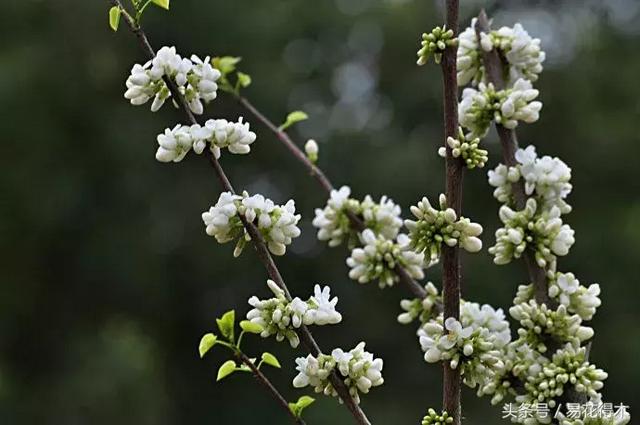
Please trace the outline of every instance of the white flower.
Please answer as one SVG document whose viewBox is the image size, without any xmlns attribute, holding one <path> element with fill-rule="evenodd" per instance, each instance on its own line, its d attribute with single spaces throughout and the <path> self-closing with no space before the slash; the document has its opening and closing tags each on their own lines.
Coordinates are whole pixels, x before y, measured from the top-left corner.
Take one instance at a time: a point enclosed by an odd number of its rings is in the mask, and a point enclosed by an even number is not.
<svg viewBox="0 0 640 425">
<path fill-rule="evenodd" d="M 418 333 L 421 348 L 425 353 L 424 357 L 426 362 L 433 363 L 446 360 L 453 369 L 459 368 L 466 384 L 472 388 L 492 378 L 494 374 L 502 370 L 504 366 L 500 359 L 501 355 L 495 344 L 496 336 L 483 327 L 464 326 L 461 322 L 452 317 L 447 318 L 442 326 L 442 316 L 438 316 L 437 320 L 432 320 L 423 324 Z"/>
<path fill-rule="evenodd" d="M 417 220 L 405 220 L 405 225 L 410 233 L 408 247 L 418 253 L 425 253 L 425 258 L 430 266 L 439 260 L 442 242 L 451 247 L 458 245 L 469 252 L 478 252 L 482 247 L 482 242 L 478 237 L 482 232 L 482 227 L 476 223 L 472 223 L 469 219 L 462 217 L 458 218 L 454 210 L 448 207 L 445 195 L 441 194 L 439 200 L 439 210 L 433 207 L 425 196 L 417 205 L 411 207 L 411 211 Z"/>
<path fill-rule="evenodd" d="M 292 239 L 300 236 L 300 230 L 297 226 L 301 216 L 295 213 L 295 204 L 293 200 L 289 200 L 285 205 L 276 205 L 270 200 L 261 195 L 250 196 L 244 191 L 242 197 L 234 196 L 228 193 L 222 194 L 217 204 L 207 212 L 203 214 L 203 219 L 207 228 L 207 234 L 214 236 L 218 242 L 223 243 L 232 240 L 239 239 L 233 256 L 239 256 L 244 246 L 251 238 L 244 228 L 238 214 L 242 214 L 248 222 L 254 223 L 261 232 L 270 251 L 275 255 L 283 255 L 286 251 L 286 246 L 292 243 Z M 226 215 L 233 212 L 233 217 Z M 231 199 L 233 207 L 228 204 Z M 220 217 L 225 217 L 226 221 L 221 220 Z"/>
<path fill-rule="evenodd" d="M 482 63 L 481 50 L 488 52 L 494 49 L 498 50 L 506 60 L 509 70 L 507 83 L 508 87 L 512 86 L 518 79 L 522 78 L 533 82 L 537 80 L 543 69 L 542 64 L 547 57 L 540 47 L 540 39 L 532 38 L 524 29 L 521 24 L 517 23 L 512 27 L 503 27 L 489 33 L 480 33 L 479 43 L 475 28 L 476 20 L 474 17 L 470 26 L 460 33 L 457 61 L 458 72 L 457 77 L 459 87 L 471 83 L 476 86 L 484 80 L 484 68 Z"/>
<path fill-rule="evenodd" d="M 582 286 L 573 273 L 562 273 L 558 272 L 550 279 L 548 292 L 549 296 L 555 299 L 561 304 L 565 306 L 569 312 L 577 314 L 584 320 L 591 320 L 595 314 L 597 308 L 601 305 L 600 294 L 600 286 L 597 284 L 593 284 L 588 287 Z"/>
<path fill-rule="evenodd" d="M 484 72 L 484 68 L 482 64 L 482 59 L 475 30 L 476 18 L 471 21 L 471 25 L 459 34 L 458 39 L 457 62 L 457 83 L 461 87 L 471 82 L 476 85 L 482 80 Z"/>
<path fill-rule="evenodd" d="M 571 246 L 575 243 L 574 232 L 568 225 L 562 222 L 560 209 L 554 206 L 549 210 L 539 209 L 537 201 L 533 198 L 528 198 L 525 209 L 516 212 L 505 204 L 499 209 L 499 216 L 505 226 L 496 230 L 496 245 L 488 249 L 490 253 L 494 255 L 494 262 L 500 265 L 509 263 L 513 258 L 520 258 L 527 247 L 534 248 L 536 261 L 539 267 L 554 267 L 556 260 L 556 256 L 563 256 L 567 254 Z"/>
<path fill-rule="evenodd" d="M 382 236 L 376 236 L 372 230 L 366 229 L 361 235 L 361 239 L 364 244 L 363 248 L 355 248 L 346 262 L 351 269 L 348 276 L 362 284 L 378 279 L 380 287 L 391 286 L 399 279 L 395 270 L 397 266 L 404 268 L 410 276 L 416 279 L 421 279 L 425 276 L 423 270 L 424 264 L 424 254 L 411 251 L 408 247 L 387 239 Z"/>
<path fill-rule="evenodd" d="M 156 160 L 163 162 L 180 162 L 191 149 L 197 154 L 201 154 L 207 146 L 216 158 L 220 157 L 221 149 L 226 148 L 233 154 L 245 154 L 250 152 L 250 144 L 256 140 L 256 135 L 249 130 L 249 124 L 244 122 L 241 116 L 238 122 L 229 122 L 223 119 L 208 120 L 203 127 L 197 124 L 189 126 L 177 125 L 172 129 L 166 129 L 164 134 L 157 136 L 159 147 L 156 153 Z"/>
<path fill-rule="evenodd" d="M 308 159 L 312 162 L 316 162 L 318 159 L 319 148 L 317 143 L 314 139 L 309 139 L 305 144 L 304 148 Z"/>
<path fill-rule="evenodd" d="M 511 84 L 521 78 L 523 78 L 533 82 L 537 80 L 539 75 L 543 69 L 542 64 L 546 57 L 546 53 L 540 49 L 540 39 L 532 38 L 519 22 L 512 27 L 503 27 L 487 36 L 483 34 L 488 39 L 487 44 L 488 49 L 483 45 L 484 50 L 489 50 L 494 47 L 502 51 L 505 58 L 509 64 L 509 80 Z"/>
<path fill-rule="evenodd" d="M 363 220 L 365 227 L 371 229 L 375 234 L 383 236 L 388 239 L 395 239 L 403 222 L 400 218 L 401 211 L 399 206 L 386 196 L 382 196 L 377 204 L 368 194 L 362 202 L 350 197 L 351 189 L 347 186 L 343 186 L 338 190 L 332 190 L 328 201 L 324 209 L 316 209 L 313 224 L 318 230 L 317 236 L 319 240 L 328 241 L 330 247 L 339 246 L 346 238 L 351 246 L 355 245 L 357 232 L 352 228 L 349 213 Z"/>
<path fill-rule="evenodd" d="M 470 133 L 466 136 L 469 141 L 477 137 L 483 138 L 487 133 L 492 120 L 508 129 L 513 129 L 518 126 L 518 121 L 532 123 L 538 120 L 540 111 L 543 103 L 534 100 L 539 94 L 538 90 L 533 89 L 530 82 L 524 79 L 519 79 L 512 87 L 504 90 L 496 91 L 493 84 L 480 83 L 477 88 L 467 88 L 463 90 L 461 101 L 458 108 L 458 118 L 461 126 L 467 129 Z"/>
<path fill-rule="evenodd" d="M 383 363 L 382 359 L 376 358 L 370 353 L 364 350 L 366 345 L 362 342 L 353 349 L 347 352 L 339 348 L 332 350 L 331 355 L 320 354 L 317 358 L 310 354 L 305 358 L 296 359 L 298 375 L 293 380 L 294 387 L 299 388 L 310 386 L 318 393 L 322 392 L 326 395 L 339 397 L 329 379 L 329 375 L 336 369 L 357 404 L 360 400 L 359 393 L 368 393 L 370 389 L 383 384 L 384 380 L 382 376 Z"/>
<path fill-rule="evenodd" d="M 203 61 L 193 54 L 191 60 L 181 57 L 176 51 L 175 47 L 169 47 L 165 46 L 158 50 L 154 58 L 143 65 L 135 64 L 126 83 L 127 90 L 124 95 L 134 105 L 141 105 L 153 98 L 151 110 L 155 112 L 159 109 L 171 95 L 170 91 L 163 78 L 169 78 L 174 82 L 179 92 L 185 97 L 190 109 L 196 114 L 201 114 L 203 110 L 202 100 L 208 102 L 215 99 L 218 87 L 216 82 L 221 76 L 220 72 L 212 67 L 208 57 Z"/>
<path fill-rule="evenodd" d="M 277 341 L 287 339 L 292 347 L 296 348 L 300 341 L 296 331 L 303 325 L 319 325 L 336 324 L 342 321 L 342 315 L 334 309 L 339 298 L 330 299 L 330 289 L 327 285 L 322 291 L 319 285 L 315 285 L 315 293 L 307 302 L 297 297 L 289 301 L 286 297 L 284 291 L 271 280 L 267 280 L 267 284 L 276 297 L 262 300 L 253 295 L 247 302 L 254 308 L 247 313 L 247 320 L 262 326 L 261 337 L 266 338 L 275 334 Z"/>
</svg>

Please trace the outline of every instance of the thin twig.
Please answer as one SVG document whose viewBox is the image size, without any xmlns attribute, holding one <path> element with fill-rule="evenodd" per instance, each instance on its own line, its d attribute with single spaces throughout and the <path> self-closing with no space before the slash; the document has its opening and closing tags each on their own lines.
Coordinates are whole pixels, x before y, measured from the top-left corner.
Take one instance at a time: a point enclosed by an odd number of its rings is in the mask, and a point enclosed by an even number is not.
<svg viewBox="0 0 640 425">
<path fill-rule="evenodd" d="M 527 250 L 523 255 L 530 279 L 534 285 L 535 291 L 535 298 L 538 303 L 545 304 L 554 310 L 558 304 L 548 296 L 548 284 L 545 270 L 537 265 L 534 254 L 532 250 Z M 483 48 L 483 61 L 485 68 L 487 80 L 495 86 L 496 90 L 500 90 L 505 88 L 504 72 L 504 64 L 496 48 L 487 53 Z M 515 156 L 518 146 L 517 138 L 515 130 L 510 130 L 497 123 L 495 125 L 500 141 L 502 149 L 504 163 L 508 166 L 516 166 L 517 162 Z M 520 210 L 524 209 L 527 198 L 523 182 L 521 180 L 512 186 L 513 188 L 516 207 Z M 490 31 L 489 20 L 484 10 L 482 10 L 478 17 L 476 25 L 476 31 L 479 37 L 480 32 L 488 33 Z"/>
<path fill-rule="evenodd" d="M 540 267 L 535 260 L 535 255 L 531 250 L 527 250 L 523 256 L 530 278 L 534 285 L 536 301 L 541 304 L 545 304 L 550 308 L 555 310 L 558 306 L 557 302 L 548 296 L 548 283 L 545 269 Z M 506 66 L 504 58 L 494 49 L 489 52 L 483 51 L 483 59 L 487 80 L 493 84 L 497 91 L 505 88 L 505 71 Z M 516 166 L 517 162 L 515 156 L 518 146 L 517 136 L 515 130 L 509 130 L 496 123 L 495 127 L 499 136 L 502 149 L 504 163 L 508 166 Z M 588 400 L 586 393 L 580 393 L 569 387 L 560 399 L 561 403 L 584 403 Z M 523 182 L 519 181 L 513 186 L 515 204 L 518 209 L 524 209 L 527 197 Z M 481 32 L 490 33 L 490 23 L 486 13 L 483 9 L 479 14 L 476 26 L 476 32 L 479 39 Z M 549 353 L 554 353 L 561 344 L 548 338 L 547 344 Z M 584 361 L 588 360 L 593 341 L 589 341 L 586 345 L 587 350 Z"/>
<path fill-rule="evenodd" d="M 264 125 L 268 128 L 299 162 L 303 164 L 324 190 L 329 194 L 334 188 L 334 186 L 322 169 L 308 159 L 304 152 L 291 138 L 285 131 L 281 130 L 269 119 L 254 106 L 247 98 L 235 95 L 240 104 Z M 405 285 L 412 294 L 418 298 L 425 298 L 427 294 L 423 286 L 413 279 L 403 268 L 398 266 L 394 270 L 400 282 Z M 364 223 L 354 212 L 348 211 L 347 214 L 349 218 L 352 228 L 361 233 L 366 227 Z"/>
<path fill-rule="evenodd" d="M 456 138 L 458 131 L 458 122 L 457 118 L 458 98 L 456 55 L 457 48 L 453 46 L 448 46 L 443 54 L 442 65 L 443 80 L 445 141 L 446 155 L 446 194 L 448 206 L 454 209 L 457 215 L 461 217 L 462 205 L 463 171 L 464 165 L 461 159 L 453 157 L 451 148 L 446 142 L 448 137 Z M 443 289 L 444 319 L 452 317 L 459 320 L 462 272 L 460 261 L 460 246 L 450 247 L 445 246 L 442 253 L 443 269 Z M 459 368 L 452 369 L 449 362 L 443 362 L 444 375 L 443 380 L 443 409 L 453 417 L 455 425 L 459 425 L 461 421 L 461 377 Z M 455 37 L 458 32 L 458 17 L 459 7 L 458 0 L 446 0 L 446 27 L 454 32 Z"/>
<path fill-rule="evenodd" d="M 279 405 L 286 410 L 293 422 L 299 425 L 305 425 L 305 421 L 301 418 L 296 416 L 290 408 L 287 401 L 280 393 L 271 382 L 256 366 L 245 354 L 240 352 L 236 354 L 240 361 L 246 365 L 252 372 L 255 378 L 268 390 Z"/>
<path fill-rule="evenodd" d="M 242 223 L 251 237 L 259 258 L 265 267 L 269 276 L 284 290 L 290 300 L 291 298 L 289 291 L 267 247 L 261 234 L 255 225 L 247 221 L 241 216 Z M 343 380 L 334 372 L 330 377 L 330 381 L 341 399 L 360 425 L 371 425 L 365 414 L 353 398 Z M 141 26 L 133 21 L 127 14 L 123 14 L 125 20 L 131 31 L 135 34 L 147 56 L 151 58 L 155 57 L 155 52 Z M 188 119 L 193 124 L 197 124 L 197 121 L 191 112 L 186 101 L 172 80 L 165 77 L 164 79 L 171 92 L 172 96 L 178 103 Z M 207 156 L 219 179 L 221 184 L 225 190 L 235 193 L 234 189 L 219 162 L 212 154 L 208 152 Z M 317 356 L 321 351 L 308 328 L 303 324 L 300 329 L 303 343 L 312 354 Z M 125 9 L 119 0 L 109 0 L 113 5 Z"/>
</svg>

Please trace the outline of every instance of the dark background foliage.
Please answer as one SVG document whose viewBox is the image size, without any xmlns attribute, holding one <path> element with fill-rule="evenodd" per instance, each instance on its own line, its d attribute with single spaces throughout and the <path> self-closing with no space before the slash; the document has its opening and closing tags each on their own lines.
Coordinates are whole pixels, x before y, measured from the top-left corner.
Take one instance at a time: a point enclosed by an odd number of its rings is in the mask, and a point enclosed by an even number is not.
<svg viewBox="0 0 640 425">
<path fill-rule="evenodd" d="M 244 314 L 250 294 L 266 295 L 265 274 L 251 250 L 232 260 L 232 245 L 221 246 L 204 234 L 200 213 L 215 201 L 221 189 L 204 159 L 194 156 L 175 166 L 155 162 L 155 134 L 183 118 L 169 106 L 152 115 L 145 107 L 132 107 L 122 98 L 124 81 L 132 64 L 145 58 L 125 29 L 114 35 L 106 26 L 107 1 L 8 0 L 0 17 L 0 125 L 2 142 L 0 216 L 1 269 L 0 300 L 0 424 L 72 424 L 286 423 L 286 418 L 249 376 L 234 376 L 222 384 L 214 383 L 215 371 L 227 354 L 219 351 L 201 361 L 196 354 L 200 335 L 214 327 L 214 318 L 231 307 Z M 435 154 L 442 137 L 440 72 L 436 66 L 414 66 L 419 34 L 442 21 L 438 3 L 413 0 L 264 0 L 206 1 L 174 0 L 170 14 L 154 8 L 144 18 L 153 45 L 175 44 L 181 54 L 243 55 L 242 68 L 255 79 L 246 96 L 277 122 L 293 109 L 305 109 L 312 118 L 292 131 L 299 144 L 311 136 L 321 143 L 321 164 L 336 184 L 350 184 L 356 196 L 389 194 L 406 210 L 423 195 L 436 196 L 443 188 L 443 161 Z M 501 25 L 521 21 L 549 52 L 546 70 L 538 83 L 544 107 L 539 123 L 518 127 L 522 144 L 535 143 L 539 152 L 563 157 L 573 168 L 573 212 L 567 219 L 577 232 L 577 242 L 568 257 L 560 259 L 560 270 L 574 271 L 583 283 L 600 282 L 605 302 L 592 324 L 597 332 L 591 359 L 611 373 L 605 388 L 606 399 L 638 406 L 640 339 L 637 277 L 640 205 L 638 172 L 640 100 L 639 2 L 632 0 L 609 1 L 557 1 L 463 2 L 463 26 L 484 5 Z M 310 223 L 314 208 L 323 205 L 326 197 L 274 137 L 224 95 L 206 109 L 206 116 L 234 118 L 244 113 L 259 136 L 250 156 L 223 155 L 222 162 L 237 188 L 259 191 L 281 203 L 293 196 L 303 217 L 303 234 L 278 263 L 293 292 L 305 296 L 316 282 L 331 284 L 345 318 L 341 325 L 314 331 L 322 347 L 350 347 L 362 340 L 385 361 L 385 384 L 364 398 L 363 406 L 375 424 L 416 424 L 429 406 L 440 406 L 441 370 L 424 362 L 412 328 L 395 323 L 404 287 L 380 290 L 374 285 L 360 286 L 346 278 L 345 248 L 330 249 L 317 241 Z M 522 264 L 495 267 L 486 251 L 464 258 L 464 297 L 507 308 L 518 284 L 526 282 Z M 498 210 L 482 170 L 465 176 L 465 214 L 485 225 L 484 245 L 492 245 Z M 246 347 L 252 352 L 268 349 L 279 355 L 285 368 L 267 372 L 291 400 L 304 393 L 291 387 L 294 353 L 284 344 L 252 338 Z M 321 398 L 308 412 L 308 423 L 351 424 L 349 414 L 332 400 Z M 469 423 L 499 424 L 501 412 L 465 389 L 464 406 Z M 486 140 L 493 167 L 500 157 L 494 134 Z M 439 270 L 433 268 L 427 276 L 439 285 Z"/>
</svg>

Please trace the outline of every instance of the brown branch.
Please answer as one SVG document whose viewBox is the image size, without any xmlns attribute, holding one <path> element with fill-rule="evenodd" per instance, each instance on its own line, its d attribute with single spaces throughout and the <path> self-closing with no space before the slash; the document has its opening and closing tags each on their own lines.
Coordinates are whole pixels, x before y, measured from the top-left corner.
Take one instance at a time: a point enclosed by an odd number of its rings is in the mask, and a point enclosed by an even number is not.
<svg viewBox="0 0 640 425">
<path fill-rule="evenodd" d="M 270 253 L 260 232 L 254 224 L 247 221 L 241 216 L 242 223 L 251 237 L 257 253 L 269 276 L 273 280 L 284 290 L 290 300 L 291 298 L 289 291 Z M 354 399 L 341 378 L 335 372 L 330 376 L 330 381 L 338 394 L 358 423 L 362 425 L 370 425 L 368 418 Z M 142 48 L 150 59 L 156 54 L 140 25 L 133 21 L 129 15 L 123 14 L 126 22 L 130 29 L 136 36 Z M 197 124 L 197 121 L 191 112 L 186 101 L 172 80 L 165 77 L 164 79 L 171 92 L 173 97 L 185 114 L 188 120 L 193 124 Z M 235 193 L 230 181 L 215 156 L 208 152 L 207 156 L 219 179 L 221 184 L 225 190 Z M 322 352 L 306 326 L 302 325 L 300 329 L 303 343 L 312 354 L 316 356 Z M 109 0 L 113 5 L 125 9 L 119 0 Z"/>
<path fill-rule="evenodd" d="M 282 408 L 286 410 L 288 414 L 294 423 L 300 425 L 307 425 L 303 419 L 296 416 L 289 407 L 288 402 L 275 387 L 271 382 L 244 353 L 238 352 L 236 355 L 240 361 L 246 365 L 251 371 L 254 376 L 262 386 L 264 386 Z"/>
<path fill-rule="evenodd" d="M 295 158 L 307 168 L 311 176 L 315 178 L 323 189 L 329 194 L 334 188 L 332 183 L 321 168 L 309 160 L 305 154 L 285 131 L 281 130 L 252 104 L 247 98 L 236 95 L 238 102 L 257 119 L 270 130 Z M 396 267 L 395 272 L 400 282 L 404 285 L 418 298 L 422 298 L 426 297 L 426 292 L 423 286 L 415 280 L 401 267 Z M 347 214 L 349 218 L 352 228 L 359 232 L 367 228 L 360 218 L 348 210 Z"/>
<path fill-rule="evenodd" d="M 548 284 L 545 269 L 538 266 L 533 250 L 528 249 L 523 255 L 530 279 L 534 285 L 536 301 L 541 304 L 545 304 L 553 309 L 557 308 L 557 302 L 548 296 Z M 495 86 L 496 90 L 505 89 L 504 68 L 503 60 L 495 48 L 489 52 L 482 50 L 483 59 L 487 80 Z M 510 130 L 496 123 L 496 128 L 501 144 L 504 163 L 508 166 L 513 166 L 517 165 L 515 153 L 519 147 L 515 130 Z M 512 185 L 516 208 L 520 210 L 524 209 L 527 198 L 523 181 L 521 180 Z M 477 18 L 476 31 L 478 35 L 482 32 L 488 33 L 490 29 L 489 19 L 483 9 Z"/>
<path fill-rule="evenodd" d="M 457 110 L 458 105 L 457 69 L 456 64 L 457 48 L 453 46 L 448 46 L 443 55 L 442 65 L 443 81 L 444 113 L 444 145 L 446 149 L 446 194 L 448 206 L 454 209 L 457 215 L 461 217 L 462 205 L 463 171 L 464 165 L 461 159 L 453 157 L 451 148 L 446 142 L 448 137 L 456 138 L 458 130 Z M 461 290 L 462 270 L 460 260 L 460 250 L 458 246 L 452 247 L 445 246 L 442 253 L 443 267 L 443 291 L 444 319 L 451 317 L 459 319 Z M 452 369 L 449 362 L 443 362 L 444 375 L 443 380 L 443 409 L 453 417 L 455 425 L 459 425 L 461 421 L 461 377 L 459 368 Z M 458 0 L 446 0 L 446 27 L 454 32 L 455 37 L 458 33 L 458 20 L 459 4 Z"/>
</svg>

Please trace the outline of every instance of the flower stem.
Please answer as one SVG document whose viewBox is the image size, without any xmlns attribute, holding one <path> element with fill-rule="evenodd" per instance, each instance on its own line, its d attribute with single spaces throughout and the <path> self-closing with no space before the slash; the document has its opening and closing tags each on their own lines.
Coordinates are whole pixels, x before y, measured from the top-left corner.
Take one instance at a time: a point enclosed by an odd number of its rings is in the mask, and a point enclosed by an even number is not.
<svg viewBox="0 0 640 425">
<path fill-rule="evenodd" d="M 449 137 L 455 138 L 458 133 L 458 121 L 457 116 L 458 102 L 457 69 L 456 64 L 457 48 L 449 45 L 444 52 L 441 65 L 443 77 L 444 117 L 444 141 Z M 459 320 L 462 272 L 459 246 L 453 247 L 443 247 L 442 257 L 443 265 L 443 292 L 444 318 L 454 317 Z M 461 214 L 462 206 L 463 173 L 464 165 L 460 158 L 454 158 L 450 147 L 445 141 L 446 155 L 446 194 L 448 206 L 454 209 L 459 218 Z M 452 369 L 447 361 L 443 363 L 443 410 L 448 412 L 454 419 L 453 425 L 461 424 L 461 378 L 459 369 Z M 454 38 L 458 33 L 458 22 L 459 4 L 458 0 L 446 0 L 446 27 L 454 32 Z"/>
<path fill-rule="evenodd" d="M 255 225 L 241 216 L 243 224 L 251 238 L 259 258 L 263 264 L 270 278 L 283 289 L 288 299 L 291 300 L 291 295 L 269 251 L 262 235 Z M 350 393 L 343 381 L 334 373 L 330 379 L 336 391 L 359 425 L 371 425 L 365 414 Z M 151 60 L 155 56 L 155 52 L 141 26 L 125 15 L 125 20 L 130 29 L 136 36 L 142 48 Z M 164 79 L 174 99 L 178 104 L 191 124 L 198 123 L 188 106 L 187 101 L 177 88 L 174 82 L 165 76 Z M 224 190 L 235 193 L 231 183 L 219 162 L 211 152 L 207 149 L 206 154 Z M 314 355 L 320 354 L 321 350 L 307 327 L 303 325 L 300 329 L 303 341 L 308 350 Z M 112 5 L 122 8 L 121 0 L 109 0 Z"/>
</svg>

